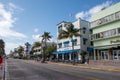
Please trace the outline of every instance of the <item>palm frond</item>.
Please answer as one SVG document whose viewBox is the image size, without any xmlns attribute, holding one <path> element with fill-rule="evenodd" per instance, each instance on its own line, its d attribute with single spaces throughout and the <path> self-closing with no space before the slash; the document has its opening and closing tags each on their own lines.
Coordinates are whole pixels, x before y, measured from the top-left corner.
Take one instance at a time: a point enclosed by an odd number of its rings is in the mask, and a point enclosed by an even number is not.
<svg viewBox="0 0 120 80">
<path fill-rule="evenodd" d="M 73 36 L 77 37 L 82 35 L 79 34 L 80 31 L 81 30 L 73 27 L 75 26 L 71 23 L 66 26 L 66 30 L 63 30 L 59 31 L 58 39 L 71 38 L 73 38 Z"/>
</svg>

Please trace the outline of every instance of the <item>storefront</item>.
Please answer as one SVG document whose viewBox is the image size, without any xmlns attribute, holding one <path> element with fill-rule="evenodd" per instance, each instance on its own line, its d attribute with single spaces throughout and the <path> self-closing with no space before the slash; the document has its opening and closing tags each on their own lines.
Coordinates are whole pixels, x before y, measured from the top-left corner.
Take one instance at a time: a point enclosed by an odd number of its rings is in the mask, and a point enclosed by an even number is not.
<svg viewBox="0 0 120 80">
<path fill-rule="evenodd" d="M 53 54 L 55 54 L 59 62 L 60 61 L 72 61 L 73 59 L 77 59 L 78 61 L 78 56 L 80 56 L 79 51 L 79 49 L 74 49 L 76 50 L 69 50 L 61 51 L 53 52 Z"/>
<path fill-rule="evenodd" d="M 120 45 L 115 45 L 117 46 L 113 45 L 115 46 L 109 46 L 109 49 L 108 46 L 104 47 L 104 49 L 101 48 L 103 47 L 99 47 L 95 49 L 94 50 L 94 60 L 120 60 Z"/>
</svg>

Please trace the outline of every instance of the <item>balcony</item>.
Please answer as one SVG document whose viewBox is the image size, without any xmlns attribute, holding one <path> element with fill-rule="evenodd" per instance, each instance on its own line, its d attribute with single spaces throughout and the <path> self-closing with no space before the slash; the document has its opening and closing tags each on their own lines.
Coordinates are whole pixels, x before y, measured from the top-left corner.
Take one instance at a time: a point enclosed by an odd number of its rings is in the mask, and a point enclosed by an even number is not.
<svg viewBox="0 0 120 80">
<path fill-rule="evenodd" d="M 70 46 L 66 47 L 58 48 L 57 51 L 70 50 L 72 50 L 72 46 Z M 80 49 L 81 48 L 79 43 L 78 45 L 74 46 L 74 49 Z"/>
</svg>

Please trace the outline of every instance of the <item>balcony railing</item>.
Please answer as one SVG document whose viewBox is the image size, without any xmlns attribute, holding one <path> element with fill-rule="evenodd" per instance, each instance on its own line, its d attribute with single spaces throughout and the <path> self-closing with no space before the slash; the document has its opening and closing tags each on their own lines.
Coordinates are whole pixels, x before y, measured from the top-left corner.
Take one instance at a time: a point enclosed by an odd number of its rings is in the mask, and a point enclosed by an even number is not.
<svg viewBox="0 0 120 80">
<path fill-rule="evenodd" d="M 70 46 L 66 47 L 58 48 L 57 51 L 70 50 L 72 50 L 72 46 Z M 81 48 L 79 43 L 78 45 L 74 46 L 74 49 L 80 49 Z"/>
</svg>

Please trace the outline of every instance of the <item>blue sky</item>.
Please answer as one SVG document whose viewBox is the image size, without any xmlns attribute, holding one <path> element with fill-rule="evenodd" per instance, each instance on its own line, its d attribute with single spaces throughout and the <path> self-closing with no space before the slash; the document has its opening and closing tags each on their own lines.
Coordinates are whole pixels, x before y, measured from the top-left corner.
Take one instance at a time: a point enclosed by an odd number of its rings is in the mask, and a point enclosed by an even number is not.
<svg viewBox="0 0 120 80">
<path fill-rule="evenodd" d="M 20 45 L 24 45 L 25 42 L 28 42 L 32 44 L 32 43 L 36 41 L 40 41 L 40 37 L 39 39 L 38 36 L 43 34 L 44 31 L 50 32 L 53 37 L 52 40 L 55 41 L 56 39 L 56 31 L 57 29 L 56 24 L 57 24 L 62 21 L 74 21 L 78 18 L 80 17 L 81 18 L 90 21 L 90 19 L 91 15 L 99 11 L 100 11 L 100 9 L 104 7 L 108 7 L 118 2 L 120 2 L 120 0 L 0 0 L 0 38 L 4 40 L 6 44 L 6 53 L 9 53 L 10 50 L 12 50 Z M 70 16 L 71 15 L 73 16 Z"/>
</svg>

